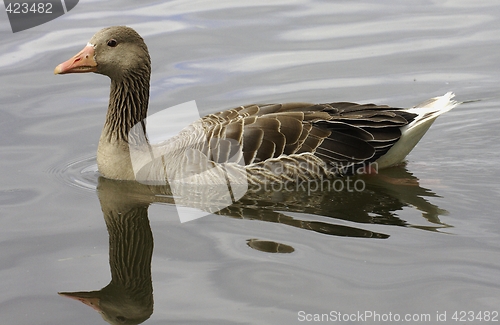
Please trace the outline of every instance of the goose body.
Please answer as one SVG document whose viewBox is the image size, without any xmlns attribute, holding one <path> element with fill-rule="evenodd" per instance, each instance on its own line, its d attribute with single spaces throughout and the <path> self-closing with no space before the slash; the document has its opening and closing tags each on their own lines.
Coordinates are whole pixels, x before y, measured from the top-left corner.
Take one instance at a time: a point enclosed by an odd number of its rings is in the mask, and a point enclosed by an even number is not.
<svg viewBox="0 0 500 325">
<path fill-rule="evenodd" d="M 109 76 L 111 80 L 110 98 L 105 122 L 99 143 L 97 157 L 99 172 L 108 179 L 137 180 L 139 174 L 153 180 L 177 179 L 195 183 L 212 183 L 220 179 L 210 173 L 230 169 L 233 181 L 244 179 L 250 183 L 291 180 L 309 180 L 352 173 L 369 165 L 384 168 L 400 163 L 415 146 L 439 115 L 450 110 L 458 104 L 451 92 L 407 109 L 379 105 L 342 102 L 319 104 L 308 103 L 258 104 L 242 106 L 206 116 L 188 126 L 175 137 L 159 145 L 151 145 L 145 136 L 137 135 L 135 126 L 139 125 L 144 134 L 149 97 L 150 59 L 147 47 L 143 40 L 133 29 L 121 25 L 104 29 L 95 34 L 84 49 L 72 58 L 56 67 L 55 74 L 94 72 Z M 140 170 L 136 169 L 138 160 L 144 160 Z"/>
</svg>

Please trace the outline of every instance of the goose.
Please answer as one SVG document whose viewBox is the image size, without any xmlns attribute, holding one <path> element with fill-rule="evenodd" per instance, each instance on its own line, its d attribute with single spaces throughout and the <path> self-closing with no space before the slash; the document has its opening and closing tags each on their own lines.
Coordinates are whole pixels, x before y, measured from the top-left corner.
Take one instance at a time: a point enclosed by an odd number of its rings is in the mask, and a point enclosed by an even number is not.
<svg viewBox="0 0 500 325">
<path fill-rule="evenodd" d="M 134 29 L 124 26 L 113 26 L 98 31 L 78 54 L 57 66 L 54 74 L 84 73 L 93 72 L 108 76 L 111 82 L 108 108 L 97 151 L 98 173 L 107 178 L 121 180 L 139 180 L 139 173 L 146 178 L 159 180 L 214 183 L 221 180 L 208 171 L 218 170 L 231 171 L 221 182 L 244 180 L 249 184 L 334 178 L 361 171 L 369 172 L 401 163 L 430 127 L 437 117 L 458 105 L 453 92 L 433 98 L 410 108 L 400 108 L 383 105 L 336 102 L 320 104 L 302 102 L 244 105 L 202 117 L 165 142 L 161 146 L 150 144 L 147 137 L 145 120 L 149 101 L 151 62 L 148 49 L 143 39 Z M 137 152 L 131 153 L 132 145 L 139 142 L 143 144 Z M 135 166 L 137 159 L 147 161 L 141 165 L 142 175 Z M 144 134 L 141 138 L 133 131 L 138 124 Z"/>
</svg>

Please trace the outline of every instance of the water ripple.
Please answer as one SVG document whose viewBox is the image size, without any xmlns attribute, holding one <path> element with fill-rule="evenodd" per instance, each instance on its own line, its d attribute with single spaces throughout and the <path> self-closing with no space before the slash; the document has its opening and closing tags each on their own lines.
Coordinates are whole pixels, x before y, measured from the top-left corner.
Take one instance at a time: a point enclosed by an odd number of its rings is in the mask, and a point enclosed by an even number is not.
<svg viewBox="0 0 500 325">
<path fill-rule="evenodd" d="M 65 183 L 78 188 L 90 191 L 95 191 L 97 187 L 98 180 L 99 174 L 97 167 L 96 157 L 94 155 L 93 157 L 83 158 L 66 164 L 62 166 L 56 166 L 48 172 L 55 174 L 61 180 Z"/>
</svg>

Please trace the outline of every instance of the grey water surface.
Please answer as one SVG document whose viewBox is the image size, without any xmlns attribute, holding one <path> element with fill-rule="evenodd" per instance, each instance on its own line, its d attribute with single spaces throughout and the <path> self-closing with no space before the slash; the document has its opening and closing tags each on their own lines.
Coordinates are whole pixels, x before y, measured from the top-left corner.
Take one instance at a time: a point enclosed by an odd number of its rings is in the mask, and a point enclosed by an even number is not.
<svg viewBox="0 0 500 325">
<path fill-rule="evenodd" d="M 406 323 L 500 323 L 500 164 L 500 93 L 500 4 L 496 1 L 321 1 L 317 0 L 249 1 L 94 1 L 82 1 L 70 12 L 46 24 L 13 35 L 4 10 L 0 10 L 0 324 L 9 324 L 182 324 L 271 324 L 324 323 L 381 324 L 408 318 Z M 54 67 L 79 52 L 97 30 L 112 25 L 129 25 L 146 39 L 153 62 L 150 113 L 193 100 L 203 114 L 250 103 L 298 101 L 318 102 L 349 101 L 409 106 L 453 90 L 462 104 L 438 119 L 404 164 L 362 179 L 363 191 L 310 191 L 302 189 L 275 191 L 245 198 L 220 212 L 186 223 L 180 223 L 171 195 L 147 187 L 97 178 L 95 153 L 107 106 L 109 78 L 96 74 L 52 75 Z"/>
</svg>

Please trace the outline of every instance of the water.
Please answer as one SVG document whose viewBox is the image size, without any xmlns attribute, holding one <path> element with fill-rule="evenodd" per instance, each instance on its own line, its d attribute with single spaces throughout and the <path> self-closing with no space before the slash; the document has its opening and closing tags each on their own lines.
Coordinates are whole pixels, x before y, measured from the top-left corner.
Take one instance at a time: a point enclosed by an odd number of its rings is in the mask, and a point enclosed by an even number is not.
<svg viewBox="0 0 500 325">
<path fill-rule="evenodd" d="M 500 120 L 498 90 L 500 6 L 494 1 L 415 1 L 408 5 L 395 2 L 294 1 L 208 2 L 199 1 L 141 2 L 80 2 L 69 14 L 34 29 L 12 35 L 5 14 L 0 29 L 3 41 L 0 47 L 0 167 L 0 276 L 0 314 L 2 324 L 105 324 L 98 312 L 57 292 L 99 291 L 104 317 L 119 323 L 125 316 L 149 324 L 294 324 L 311 314 L 373 312 L 383 315 L 408 314 L 423 321 L 429 314 L 433 323 L 446 312 L 446 323 L 456 323 L 452 318 L 455 311 L 500 312 L 500 228 L 496 214 L 500 207 L 498 124 Z M 146 38 L 153 62 L 151 113 L 194 99 L 203 114 L 254 102 L 308 101 L 312 102 L 345 101 L 372 102 L 408 106 L 453 89 L 459 101 L 470 101 L 439 118 L 410 156 L 406 164 L 367 181 L 367 190 L 361 193 L 276 193 L 258 201 L 250 198 L 218 214 L 182 224 L 168 195 L 152 196 L 148 189 L 101 180 L 98 200 L 95 152 L 107 105 L 109 80 L 96 74 L 52 76 L 53 68 L 79 51 L 96 31 L 105 26 L 124 24 L 134 27 Z M 110 255 L 110 236 L 112 252 L 123 246 L 139 254 Z M 371 319 L 355 319 L 352 323 L 388 323 Z M 163 201 L 148 206 L 151 200 Z"/>
</svg>

